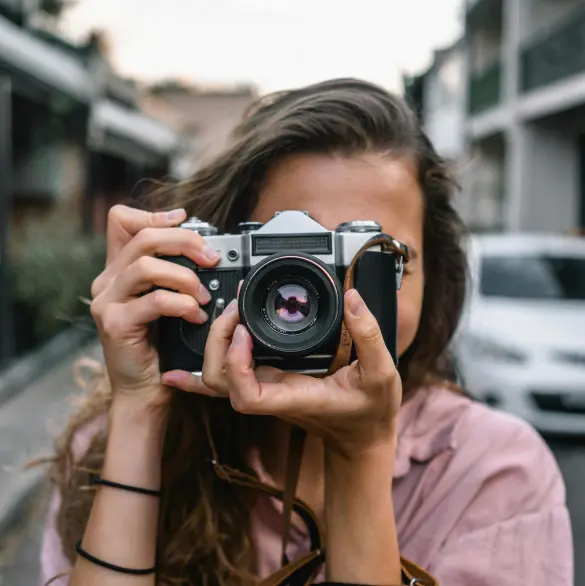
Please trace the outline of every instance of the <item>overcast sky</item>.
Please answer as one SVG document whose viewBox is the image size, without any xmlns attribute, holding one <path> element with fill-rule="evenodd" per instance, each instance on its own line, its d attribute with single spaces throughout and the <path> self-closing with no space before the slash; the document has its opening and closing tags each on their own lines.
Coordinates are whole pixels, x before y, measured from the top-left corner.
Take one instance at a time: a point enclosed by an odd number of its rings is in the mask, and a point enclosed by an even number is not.
<svg viewBox="0 0 585 586">
<path fill-rule="evenodd" d="M 428 63 L 433 50 L 453 42 L 461 30 L 461 0 L 259 0 L 79 0 L 78 5 L 66 14 L 63 26 L 70 35 L 80 38 L 94 27 L 106 28 L 111 35 L 115 64 L 121 73 L 146 80 L 179 76 L 198 83 L 253 82 L 265 91 L 287 88 L 337 76 L 357 76 L 397 90 L 400 86 L 402 72 L 418 71 Z"/>
</svg>

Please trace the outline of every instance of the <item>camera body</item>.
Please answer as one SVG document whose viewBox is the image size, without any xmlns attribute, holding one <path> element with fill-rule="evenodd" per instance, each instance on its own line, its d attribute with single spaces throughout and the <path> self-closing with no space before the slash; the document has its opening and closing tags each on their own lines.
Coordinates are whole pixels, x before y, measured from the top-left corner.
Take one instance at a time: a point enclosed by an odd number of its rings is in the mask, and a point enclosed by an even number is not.
<svg viewBox="0 0 585 586">
<path fill-rule="evenodd" d="M 237 234 L 218 234 L 217 228 L 196 218 L 190 219 L 180 227 L 200 233 L 209 245 L 220 253 L 220 262 L 211 269 L 201 268 L 185 257 L 163 257 L 167 260 L 192 269 L 213 297 L 206 309 L 211 318 L 203 325 L 192 324 L 180 318 L 163 317 L 158 320 L 157 339 L 161 372 L 177 369 L 201 373 L 206 342 L 210 326 L 229 302 L 237 297 L 241 324 L 246 326 L 253 340 L 253 355 L 256 366 L 269 365 L 284 370 L 316 375 L 326 373 L 339 344 L 344 304 L 343 282 L 348 268 L 356 255 L 368 241 L 382 233 L 380 224 L 370 221 L 358 221 L 342 224 L 334 231 L 328 230 L 302 211 L 280 211 L 266 224 L 247 222 L 239 224 Z M 378 245 L 360 254 L 355 270 L 354 285 L 379 323 L 386 345 L 397 363 L 397 291 L 401 285 L 403 273 L 403 257 L 397 253 L 384 252 Z"/>
</svg>

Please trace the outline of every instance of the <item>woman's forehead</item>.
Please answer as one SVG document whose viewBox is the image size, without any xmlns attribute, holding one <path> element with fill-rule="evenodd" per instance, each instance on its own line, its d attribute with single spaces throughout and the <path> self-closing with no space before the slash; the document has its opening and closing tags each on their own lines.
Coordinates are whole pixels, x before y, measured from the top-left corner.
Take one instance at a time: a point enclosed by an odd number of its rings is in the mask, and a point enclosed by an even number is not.
<svg viewBox="0 0 585 586">
<path fill-rule="evenodd" d="M 402 241 L 415 251 L 421 249 L 423 224 L 423 200 L 415 166 L 409 158 L 395 159 L 377 154 L 366 154 L 354 157 L 347 157 L 323 155 L 298 155 L 287 158 L 273 167 L 266 178 L 252 220 L 266 222 L 278 211 L 292 209 L 308 211 L 313 218 L 329 229 L 335 229 L 340 223 L 357 220 L 375 220 L 381 224 L 385 232 Z"/>
</svg>

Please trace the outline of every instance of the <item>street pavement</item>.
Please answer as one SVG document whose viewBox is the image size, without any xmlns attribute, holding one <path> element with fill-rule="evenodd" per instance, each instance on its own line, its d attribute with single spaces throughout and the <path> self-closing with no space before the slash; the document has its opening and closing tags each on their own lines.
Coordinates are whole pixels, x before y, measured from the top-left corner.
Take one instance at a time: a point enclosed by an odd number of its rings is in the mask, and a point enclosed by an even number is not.
<svg viewBox="0 0 585 586">
<path fill-rule="evenodd" d="M 22 391 L 0 406 L 0 532 L 2 539 L 0 543 L 0 586 L 37 586 L 38 564 L 38 547 L 41 523 L 45 507 L 44 503 L 45 495 L 25 500 L 23 496 L 37 494 L 35 489 L 44 479 L 47 471 L 45 466 L 37 466 L 27 471 L 25 466 L 36 458 L 50 456 L 53 452 L 53 440 L 63 428 L 64 423 L 74 408 L 72 400 L 79 391 L 73 376 L 73 362 L 82 356 L 98 360 L 101 355 L 99 346 L 95 343 L 89 346 L 80 348 L 69 359 L 61 361 Z M 2 526 L 9 520 L 10 527 Z"/>
<path fill-rule="evenodd" d="M 17 456 L 12 457 L 13 462 L 7 464 L 7 446 L 0 444 L 0 482 L 3 474 L 14 474 L 16 463 L 34 455 L 30 451 L 34 443 L 27 445 L 26 438 L 31 434 L 37 437 L 37 442 L 43 437 L 47 438 L 47 448 L 50 448 L 49 437 L 54 434 L 56 424 L 65 417 L 67 401 L 73 389 L 70 364 L 57 367 L 52 374 L 51 385 L 44 388 L 41 380 L 32 393 L 26 392 L 12 400 L 21 402 L 20 408 L 26 407 L 28 411 L 26 419 L 22 420 L 9 413 L 12 428 L 20 430 L 20 435 L 9 442 L 13 452 L 15 443 L 24 444 L 24 450 L 20 450 Z M 39 548 L 48 497 L 46 488 L 28 502 L 9 530 L 0 541 L 0 586 L 39 586 Z M 583 489 L 585 485 L 585 438 L 577 439 L 549 438 L 548 442 L 556 456 L 567 486 L 567 499 L 572 518 L 575 545 L 576 577 L 575 585 L 585 585 L 585 501 Z M 13 407 L 0 405 L 0 438 L 7 438 L 6 422 L 2 422 L 2 414 Z M 95 356 L 98 350 L 94 349 L 90 353 Z M 2 500 L 0 494 L 0 510 Z"/>
</svg>

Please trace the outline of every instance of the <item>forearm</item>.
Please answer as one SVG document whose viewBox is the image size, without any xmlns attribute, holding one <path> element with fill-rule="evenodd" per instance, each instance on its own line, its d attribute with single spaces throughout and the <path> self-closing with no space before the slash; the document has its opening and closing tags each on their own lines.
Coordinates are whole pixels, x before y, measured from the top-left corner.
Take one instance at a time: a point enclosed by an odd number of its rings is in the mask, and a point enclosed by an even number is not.
<svg viewBox="0 0 585 586">
<path fill-rule="evenodd" d="M 395 444 L 395 439 L 386 445 L 349 457 L 342 456 L 332 451 L 326 451 L 326 489 L 325 504 L 327 581 L 375 585 L 392 585 L 401 583 L 400 559 L 392 498 L 392 481 Z"/>
<path fill-rule="evenodd" d="M 97 492 L 83 539 L 83 548 L 93 556 L 117 566 L 134 569 L 151 568 L 155 563 L 156 539 L 159 504 L 159 498 L 107 487 L 100 487 Z M 160 465 L 165 422 L 162 413 L 144 413 L 130 405 L 122 405 L 118 403 L 112 407 L 107 449 L 102 474 L 103 478 L 115 482 L 155 490 L 160 488 Z M 117 573 L 94 564 L 78 556 L 70 586 L 154 586 L 155 575 L 136 576 Z"/>
</svg>

